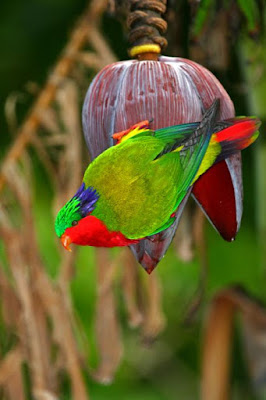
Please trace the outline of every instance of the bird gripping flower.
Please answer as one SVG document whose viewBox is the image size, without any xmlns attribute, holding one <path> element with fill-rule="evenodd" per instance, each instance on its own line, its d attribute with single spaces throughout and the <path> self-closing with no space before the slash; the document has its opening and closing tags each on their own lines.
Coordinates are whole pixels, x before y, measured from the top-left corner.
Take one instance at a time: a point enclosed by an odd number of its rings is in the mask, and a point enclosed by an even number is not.
<svg viewBox="0 0 266 400">
<path fill-rule="evenodd" d="M 117 145 L 108 149 L 98 156 L 88 167 L 84 175 L 82 184 L 76 193 L 64 206 L 58 213 L 55 224 L 56 233 L 61 239 L 63 245 L 68 251 L 70 243 L 100 247 L 128 246 L 164 230 L 172 225 L 175 220 L 175 215 L 181 202 L 197 179 L 212 166 L 240 150 L 244 149 L 257 139 L 260 122 L 256 117 L 242 117 L 218 122 L 219 102 L 217 98 L 212 105 L 204 114 L 201 122 L 197 122 L 173 126 L 154 131 L 150 130 L 148 121 L 143 121 L 127 130 L 112 136 L 119 141 Z"/>
</svg>

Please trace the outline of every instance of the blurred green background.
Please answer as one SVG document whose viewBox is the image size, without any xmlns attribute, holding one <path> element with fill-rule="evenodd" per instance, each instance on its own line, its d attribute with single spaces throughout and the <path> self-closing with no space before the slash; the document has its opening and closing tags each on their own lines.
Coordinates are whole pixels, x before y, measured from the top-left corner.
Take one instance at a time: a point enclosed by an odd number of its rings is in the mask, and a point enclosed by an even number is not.
<svg viewBox="0 0 266 400">
<path fill-rule="evenodd" d="M 200 348 L 203 311 L 204 307 L 200 308 L 194 324 L 186 327 L 184 320 L 188 305 L 196 290 L 199 279 L 199 264 L 197 258 L 191 263 L 184 263 L 177 259 L 172 247 L 158 267 L 164 294 L 163 306 L 167 319 L 167 328 L 151 349 L 141 344 L 138 334 L 127 327 L 124 308 L 119 305 L 123 329 L 125 357 L 118 371 L 115 381 L 108 387 L 89 381 L 91 398 L 95 400 L 109 399 L 148 400 L 197 399 L 200 381 Z M 22 121 L 35 96 L 28 82 L 34 82 L 41 88 L 50 69 L 57 59 L 66 41 L 76 19 L 82 12 L 86 4 L 86 0 L 3 0 L 0 5 L 0 102 L 0 154 L 1 160 L 12 139 L 4 114 L 4 107 L 7 96 L 14 92 L 18 95 L 17 112 L 18 124 Z M 241 229 L 235 242 L 231 244 L 224 242 L 208 223 L 207 225 L 208 247 L 210 265 L 205 300 L 205 304 L 217 290 L 232 284 L 241 284 L 251 293 L 264 301 L 266 296 L 266 283 L 264 259 L 264 225 L 266 204 L 263 195 L 263 177 L 261 173 L 264 164 L 263 152 L 265 140 L 261 140 L 243 153 L 244 199 L 244 214 Z M 266 58 L 265 36 L 254 44 L 243 32 L 231 47 L 231 61 L 229 70 L 225 73 L 214 71 L 222 81 L 233 100 L 238 115 L 255 114 L 265 120 L 266 85 L 265 70 L 261 74 L 258 82 L 253 82 L 254 75 L 258 73 L 259 67 L 265 68 Z M 95 298 L 95 282 L 94 253 L 92 249 L 80 249 L 78 258 L 76 274 L 72 284 L 73 298 L 76 310 L 86 330 L 91 350 L 89 357 L 89 363 L 96 366 L 97 356 L 94 350 L 95 336 L 93 321 Z M 49 204 L 51 200 L 51 190 L 43 171 L 36 166 L 37 185 L 36 192 L 37 200 L 35 210 L 40 242 L 44 259 L 49 256 L 51 268 L 50 273 L 52 277 L 57 274 L 58 255 L 54 244 L 53 221 Z M 239 336 L 236 332 L 234 347 L 232 380 L 233 390 L 233 399 L 254 399 L 249 381 Z M 121 25 L 112 15 L 105 15 L 102 24 L 102 29 L 118 58 L 127 58 L 126 39 Z M 253 63 L 251 56 L 256 49 L 258 56 Z M 67 381 L 65 387 L 65 399 L 69 398 Z M 260 133 L 266 132 L 264 123 Z M 184 54 L 188 44 L 184 42 Z"/>
</svg>

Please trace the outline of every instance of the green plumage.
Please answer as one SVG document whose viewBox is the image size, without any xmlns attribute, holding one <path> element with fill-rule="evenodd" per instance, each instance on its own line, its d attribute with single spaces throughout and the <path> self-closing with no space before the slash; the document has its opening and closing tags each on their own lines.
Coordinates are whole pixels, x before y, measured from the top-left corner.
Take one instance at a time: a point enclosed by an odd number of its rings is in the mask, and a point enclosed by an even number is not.
<svg viewBox="0 0 266 400">
<path fill-rule="evenodd" d="M 64 233 L 66 229 L 71 227 L 73 221 L 79 221 L 82 217 L 79 212 L 80 202 L 76 198 L 72 198 L 69 202 L 67 202 L 63 208 L 59 211 L 55 224 L 55 230 L 58 237 L 60 237 Z"/>
<path fill-rule="evenodd" d="M 148 129 L 149 121 L 142 121 L 128 129 L 113 135 L 118 144 L 106 150 L 95 159 L 86 170 L 82 184 L 76 193 L 58 214 L 55 224 L 56 234 L 61 237 L 63 245 L 67 248 L 69 241 L 83 245 L 103 246 L 108 247 L 129 245 L 130 240 L 141 239 L 162 231 L 169 227 L 175 220 L 175 214 L 180 204 L 196 180 L 215 163 L 220 161 L 251 144 L 257 136 L 256 132 L 260 123 L 257 118 L 243 118 L 236 121 L 232 120 L 216 122 L 219 110 L 219 102 L 217 98 L 204 114 L 201 122 L 191 123 L 169 127 L 154 131 Z"/>
<path fill-rule="evenodd" d="M 95 209 L 92 214 L 103 221 L 109 230 L 122 232 L 127 238 L 136 239 L 151 235 L 164 229 L 173 222 L 171 215 L 177 208 L 184 197 L 199 168 L 209 143 L 211 132 L 195 137 L 194 143 L 185 151 L 178 149 L 163 154 L 165 148 L 173 143 L 173 131 L 168 136 L 165 132 L 162 138 L 153 137 L 154 132 L 148 131 L 145 135 L 135 136 L 116 146 L 108 149 L 94 160 L 87 169 L 84 176 L 84 182 L 86 186 L 91 186 L 98 192 L 100 196 Z M 175 142 L 178 143 L 178 133 L 175 131 Z"/>
<path fill-rule="evenodd" d="M 92 215 L 103 221 L 109 230 L 120 232 L 129 239 L 139 239 L 161 231 L 170 225 L 175 220 L 171 216 L 183 199 L 196 176 L 205 155 L 207 151 L 219 109 L 219 100 L 216 100 L 210 108 L 206 111 L 200 124 L 196 128 L 188 124 L 163 129 L 155 132 L 147 130 L 138 131 L 120 144 L 108 149 L 96 158 L 88 167 L 84 176 L 84 182 L 86 186 L 92 186 L 100 196 Z M 209 164 L 205 161 L 206 169 L 212 165 L 213 161 Z"/>
</svg>

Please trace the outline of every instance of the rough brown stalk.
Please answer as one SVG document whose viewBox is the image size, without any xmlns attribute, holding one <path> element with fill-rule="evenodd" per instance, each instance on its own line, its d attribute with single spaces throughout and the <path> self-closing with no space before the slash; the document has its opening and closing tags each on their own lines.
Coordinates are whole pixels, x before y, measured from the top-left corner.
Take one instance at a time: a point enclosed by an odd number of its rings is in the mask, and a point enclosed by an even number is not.
<svg viewBox="0 0 266 400">
<path fill-rule="evenodd" d="M 234 287 L 220 291 L 214 298 L 211 304 L 206 320 L 204 335 L 202 361 L 202 369 L 201 400 L 230 400 L 230 383 L 231 353 L 234 315 L 239 312 L 242 316 L 242 321 L 245 334 L 245 342 L 251 375 L 254 381 L 254 386 L 260 386 L 262 378 L 265 372 L 264 344 L 261 335 L 264 334 L 266 326 L 266 312 L 265 308 L 240 287 Z M 256 349 L 256 356 L 253 355 Z"/>
</svg>

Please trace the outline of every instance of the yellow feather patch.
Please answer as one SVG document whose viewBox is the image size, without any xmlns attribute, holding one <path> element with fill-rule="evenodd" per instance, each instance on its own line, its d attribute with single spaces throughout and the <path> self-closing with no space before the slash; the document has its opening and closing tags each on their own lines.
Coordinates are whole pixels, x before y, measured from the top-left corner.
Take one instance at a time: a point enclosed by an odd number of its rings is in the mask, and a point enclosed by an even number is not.
<svg viewBox="0 0 266 400">
<path fill-rule="evenodd" d="M 139 127 L 134 128 L 136 129 L 131 130 L 128 134 L 123 137 L 122 138 L 120 143 L 121 143 L 141 133 L 147 131 L 149 131 L 149 129 L 145 128 L 139 129 Z"/>
<path fill-rule="evenodd" d="M 193 181 L 193 183 L 205 172 L 213 165 L 215 161 L 221 150 L 221 146 L 220 145 L 216 140 L 216 134 L 213 134 L 206 152 L 199 169 Z"/>
<path fill-rule="evenodd" d="M 183 149 L 184 145 L 182 145 L 178 147 L 172 152 L 179 152 Z"/>
</svg>

